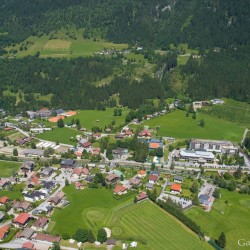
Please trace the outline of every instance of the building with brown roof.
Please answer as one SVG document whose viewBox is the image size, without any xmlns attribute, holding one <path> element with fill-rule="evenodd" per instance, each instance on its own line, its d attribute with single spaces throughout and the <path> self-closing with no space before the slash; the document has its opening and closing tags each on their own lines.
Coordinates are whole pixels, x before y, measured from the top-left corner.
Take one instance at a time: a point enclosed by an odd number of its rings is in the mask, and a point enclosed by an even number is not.
<svg viewBox="0 0 250 250">
<path fill-rule="evenodd" d="M 32 228 L 33 229 L 37 231 L 41 231 L 44 230 L 47 225 L 48 225 L 49 219 L 45 217 L 40 217 L 33 223 Z"/>
<path fill-rule="evenodd" d="M 56 205 L 62 200 L 65 195 L 61 190 L 60 192 L 58 192 L 55 196 L 50 198 L 48 202 L 49 202 L 54 205 Z"/>
<path fill-rule="evenodd" d="M 110 175 L 106 176 L 106 182 L 109 184 L 116 184 L 119 179 L 118 175 L 114 174 L 108 174 Z"/>
<path fill-rule="evenodd" d="M 22 248 L 26 249 L 35 250 L 37 249 L 34 248 L 34 244 L 31 242 L 25 242 L 24 244 L 23 242 Z"/>
<path fill-rule="evenodd" d="M 29 210 L 30 206 L 30 202 L 26 201 L 15 201 L 14 199 L 12 206 L 12 208 L 20 211 L 25 212 Z"/>
<path fill-rule="evenodd" d="M 127 193 L 127 188 L 122 185 L 116 185 L 116 186 L 113 191 L 115 193 L 113 194 L 122 195 Z"/>
<path fill-rule="evenodd" d="M 144 200 L 148 198 L 148 196 L 145 192 L 141 192 L 136 196 L 137 202 Z"/>
<path fill-rule="evenodd" d="M 3 241 L 8 234 L 9 232 L 10 226 L 8 225 L 6 225 L 0 228 L 0 241 Z"/>
<path fill-rule="evenodd" d="M 26 240 L 30 240 L 35 231 L 31 228 L 27 227 L 22 231 L 20 231 L 16 234 L 16 238 Z"/>
<path fill-rule="evenodd" d="M 8 203 L 10 201 L 9 197 L 5 196 L 4 196 L 0 198 L 0 205 L 4 205 Z"/>
<path fill-rule="evenodd" d="M 36 241 L 41 242 L 50 242 L 48 243 L 60 242 L 61 238 L 59 236 L 55 236 L 44 234 L 42 234 L 38 233 L 34 238 Z"/>
</svg>

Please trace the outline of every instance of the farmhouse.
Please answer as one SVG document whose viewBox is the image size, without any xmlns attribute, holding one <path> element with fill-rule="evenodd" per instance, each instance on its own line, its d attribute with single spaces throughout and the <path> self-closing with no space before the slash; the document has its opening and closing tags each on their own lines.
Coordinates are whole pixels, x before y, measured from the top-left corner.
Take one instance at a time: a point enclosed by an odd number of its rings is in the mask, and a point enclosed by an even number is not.
<svg viewBox="0 0 250 250">
<path fill-rule="evenodd" d="M 106 182 L 109 184 L 116 184 L 119 179 L 118 175 L 114 174 L 108 174 L 110 175 L 106 176 Z"/>
<path fill-rule="evenodd" d="M 59 192 L 55 195 L 55 196 L 50 198 L 49 201 L 50 203 L 56 205 L 64 198 L 65 194 L 61 191 Z"/>
<path fill-rule="evenodd" d="M 45 168 L 41 171 L 40 176 L 43 178 L 47 178 L 51 176 L 53 172 L 53 168 L 51 167 L 47 167 Z"/>
<path fill-rule="evenodd" d="M 4 189 L 9 185 L 9 181 L 6 179 L 1 179 L 0 182 L 0 189 Z"/>
<path fill-rule="evenodd" d="M 121 159 L 126 160 L 128 156 L 128 149 L 120 148 L 116 148 L 118 149 L 112 150 L 113 159 Z"/>
<path fill-rule="evenodd" d="M 238 147 L 235 147 L 232 142 L 223 140 L 222 141 L 216 140 L 212 140 L 196 139 L 192 139 L 190 140 L 189 149 L 192 150 L 205 150 L 209 152 L 225 153 L 230 154 L 236 154 L 238 151 Z"/>
<path fill-rule="evenodd" d="M 174 176 L 173 180 L 175 181 L 173 182 L 182 183 L 183 181 L 183 177 L 181 176 L 176 176 L 178 175 Z"/>
<path fill-rule="evenodd" d="M 28 213 L 20 213 L 13 221 L 14 226 L 18 228 L 22 228 L 26 226 L 29 221 L 30 221 L 31 217 Z"/>
<path fill-rule="evenodd" d="M 140 178 L 136 177 L 131 179 L 130 179 L 129 183 L 133 186 L 134 186 L 138 187 L 141 183 L 141 182 Z"/>
<path fill-rule="evenodd" d="M 180 194 L 182 190 L 181 187 L 181 185 L 180 184 L 176 184 L 174 183 L 172 184 L 170 189 L 171 193 L 178 194 Z"/>
<path fill-rule="evenodd" d="M 10 226 L 8 225 L 6 225 L 0 228 L 0 241 L 3 241 L 8 234 L 9 232 Z"/>
<path fill-rule="evenodd" d="M 116 185 L 116 187 L 114 189 L 114 194 L 122 195 L 127 193 L 127 188 L 121 185 Z"/>
<path fill-rule="evenodd" d="M 76 165 L 78 165 L 76 161 L 72 159 L 62 159 L 60 163 L 62 169 L 63 168 L 74 168 L 78 166 Z"/>
<path fill-rule="evenodd" d="M 23 173 L 32 172 L 35 167 L 35 162 L 31 161 L 25 161 L 27 162 L 23 162 L 20 168 L 20 169 Z"/>
<path fill-rule="evenodd" d="M 58 236 L 54 236 L 45 234 L 41 234 L 39 233 L 33 238 L 38 242 L 50 242 L 48 243 L 60 242 L 61 238 Z"/>
</svg>

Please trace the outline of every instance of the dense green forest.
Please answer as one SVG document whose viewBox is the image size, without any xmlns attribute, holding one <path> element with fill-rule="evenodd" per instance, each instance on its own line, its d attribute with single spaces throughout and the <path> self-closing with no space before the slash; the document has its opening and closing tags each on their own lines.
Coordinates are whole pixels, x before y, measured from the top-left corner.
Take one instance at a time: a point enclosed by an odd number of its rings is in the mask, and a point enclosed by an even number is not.
<svg viewBox="0 0 250 250">
<path fill-rule="evenodd" d="M 0 58 L 0 107 L 13 112 L 39 108 L 43 106 L 53 107 L 95 109 L 103 109 L 107 106 L 115 106 L 117 96 L 121 105 L 136 109 L 147 99 L 158 98 L 162 100 L 168 97 L 184 98 L 188 100 L 197 100 L 226 97 L 250 103 L 249 43 L 250 39 L 250 3 L 246 0 L 239 1 L 231 0 L 224 1 L 216 0 L 153 0 L 149 1 L 133 0 L 70 0 L 41 0 L 37 1 L 25 0 L 0 0 L 0 55 L 5 54 L 7 46 L 14 45 L 22 42 L 31 35 L 40 37 L 44 34 L 48 35 L 63 28 L 67 30 L 83 28 L 82 36 L 87 39 L 92 38 L 105 40 L 118 43 L 128 43 L 133 49 L 137 46 L 143 46 L 143 50 L 139 52 L 143 55 L 145 60 L 153 65 L 153 72 L 143 73 L 139 80 L 133 76 L 136 71 L 136 61 L 131 61 L 125 64 L 123 55 L 119 55 L 107 57 L 95 56 L 87 58 L 63 59 L 41 58 L 39 54 L 18 59 L 10 58 Z M 185 65 L 177 65 L 177 57 L 187 52 L 176 48 L 183 43 L 198 51 L 199 57 L 190 57 Z M 35 99 L 35 92 L 44 95 L 53 94 L 50 101 Z M 107 84 L 97 86 L 95 83 L 108 77 L 112 80 Z M 25 96 L 17 101 L 17 97 L 12 94 L 21 93 Z M 12 95 L 3 94 L 5 90 L 11 91 Z M 164 53 L 155 53 L 159 51 Z"/>
</svg>

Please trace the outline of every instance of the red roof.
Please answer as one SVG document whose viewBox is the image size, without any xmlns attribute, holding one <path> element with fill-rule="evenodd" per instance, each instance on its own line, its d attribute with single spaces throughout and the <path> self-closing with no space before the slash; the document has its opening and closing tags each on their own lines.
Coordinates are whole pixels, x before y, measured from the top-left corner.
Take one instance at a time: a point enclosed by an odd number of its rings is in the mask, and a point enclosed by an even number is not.
<svg viewBox="0 0 250 250">
<path fill-rule="evenodd" d="M 76 188 L 81 188 L 83 186 L 82 183 L 78 182 L 76 182 L 75 185 Z"/>
<path fill-rule="evenodd" d="M 8 225 L 6 225 L 1 228 L 0 229 L 0 240 L 3 240 L 7 233 L 8 233 L 10 226 Z"/>
<path fill-rule="evenodd" d="M 175 184 L 175 183 L 171 185 L 171 190 L 172 190 L 176 191 L 181 192 L 181 185 L 179 184 Z"/>
<path fill-rule="evenodd" d="M 80 167 L 81 168 L 76 168 L 73 170 L 73 174 L 79 175 L 80 176 L 82 172 L 82 168 Z"/>
<path fill-rule="evenodd" d="M 138 201 L 148 198 L 148 195 L 144 192 L 140 192 L 137 197 L 137 199 Z"/>
<path fill-rule="evenodd" d="M 127 188 L 121 185 L 117 185 L 114 189 L 114 193 L 117 193 L 126 191 Z"/>
<path fill-rule="evenodd" d="M 35 240 L 40 241 L 45 241 L 53 243 L 56 242 L 58 242 L 62 239 L 58 236 L 55 236 L 43 234 L 38 233 L 35 237 Z"/>
<path fill-rule="evenodd" d="M 153 142 L 149 144 L 149 148 L 152 149 L 156 149 L 160 147 L 160 143 L 154 142 Z"/>
<path fill-rule="evenodd" d="M 22 248 L 31 249 L 33 249 L 34 245 L 32 242 L 25 242 L 24 244 L 23 242 Z"/>
<path fill-rule="evenodd" d="M 145 175 L 146 173 L 146 171 L 144 170 L 139 170 L 138 173 L 140 175 Z"/>
<path fill-rule="evenodd" d="M 156 175 L 152 175 L 152 173 L 149 177 L 150 182 L 151 181 L 155 181 L 156 182 L 158 178 Z"/>
<path fill-rule="evenodd" d="M 131 131 L 127 130 L 125 133 L 125 135 L 132 135 L 134 133 Z"/>
<path fill-rule="evenodd" d="M 87 168 L 83 168 L 82 171 L 83 176 L 84 175 L 88 175 L 89 174 L 89 170 Z"/>
<path fill-rule="evenodd" d="M 90 142 L 86 142 L 81 145 L 86 148 L 91 146 L 93 144 Z"/>
<path fill-rule="evenodd" d="M 35 184 L 36 186 L 39 182 L 39 178 L 37 176 L 33 176 L 31 179 L 31 182 Z"/>
<path fill-rule="evenodd" d="M 5 196 L 4 196 L 0 198 L 0 203 L 5 204 L 10 200 L 9 197 Z"/>
<path fill-rule="evenodd" d="M 22 213 L 18 215 L 17 218 L 14 219 L 14 223 L 18 223 L 24 225 L 30 217 L 31 216 L 27 213 Z"/>
</svg>

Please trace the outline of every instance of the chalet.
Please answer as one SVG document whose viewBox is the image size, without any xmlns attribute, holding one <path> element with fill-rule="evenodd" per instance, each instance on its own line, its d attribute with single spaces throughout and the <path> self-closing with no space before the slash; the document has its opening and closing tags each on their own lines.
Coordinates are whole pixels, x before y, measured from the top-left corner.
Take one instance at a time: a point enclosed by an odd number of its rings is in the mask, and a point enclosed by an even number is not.
<svg viewBox="0 0 250 250">
<path fill-rule="evenodd" d="M 4 196 L 0 198 L 0 205 L 5 205 L 10 201 L 9 197 L 5 196 Z"/>
<path fill-rule="evenodd" d="M 148 198 L 148 196 L 145 192 L 141 192 L 136 196 L 137 202 L 139 202 Z"/>
<path fill-rule="evenodd" d="M 77 162 L 75 160 L 71 159 L 65 159 L 61 160 L 61 164 L 60 162 L 61 168 L 75 168 L 77 166 Z"/>
<path fill-rule="evenodd" d="M 82 169 L 84 168 L 80 167 L 79 168 L 75 168 L 72 173 L 72 177 L 78 178 L 81 177 L 82 173 Z"/>
<path fill-rule="evenodd" d="M 36 211 L 36 214 L 44 213 L 46 214 L 52 211 L 53 207 L 47 202 L 44 202 L 36 208 L 37 209 L 33 211 Z"/>
<path fill-rule="evenodd" d="M 4 189 L 10 184 L 8 180 L 6 179 L 1 179 L 0 182 L 0 189 Z"/>
<path fill-rule="evenodd" d="M 92 149 L 93 156 L 94 155 L 98 155 L 102 152 L 101 151 L 100 147 L 96 147 Z"/>
<path fill-rule="evenodd" d="M 26 226 L 29 221 L 31 220 L 31 216 L 27 213 L 20 213 L 13 221 L 13 225 L 18 228 L 22 228 Z"/>
<path fill-rule="evenodd" d="M 133 136 L 133 132 L 129 130 L 128 129 L 125 133 L 125 136 L 128 137 L 132 137 Z"/>
<path fill-rule="evenodd" d="M 181 187 L 181 185 L 179 184 L 173 183 L 170 188 L 171 193 L 178 194 L 180 194 L 182 190 Z"/>
<path fill-rule="evenodd" d="M 147 174 L 145 170 L 140 170 L 137 172 L 137 176 L 140 178 L 144 178 Z"/>
<path fill-rule="evenodd" d="M 29 202 L 33 202 L 38 201 L 42 199 L 45 199 L 46 198 L 46 194 L 42 192 L 38 191 L 33 191 L 33 192 L 25 194 L 24 195 L 24 200 Z"/>
<path fill-rule="evenodd" d="M 141 182 L 140 178 L 136 177 L 131 179 L 130 179 L 129 183 L 133 186 L 137 186 L 136 187 L 140 186 Z"/>
<path fill-rule="evenodd" d="M 83 143 L 82 145 L 86 150 L 86 148 L 90 148 L 92 144 L 92 143 L 88 141 L 88 142 Z"/>
<path fill-rule="evenodd" d="M 176 176 L 178 175 L 174 176 L 173 181 L 178 183 L 182 183 L 183 181 L 183 177 L 181 176 Z"/>
<path fill-rule="evenodd" d="M 154 175 L 151 174 L 149 177 L 149 183 L 155 184 L 157 182 L 158 178 L 158 176 Z"/>
<path fill-rule="evenodd" d="M 58 236 L 46 235 L 48 234 L 42 234 L 38 233 L 34 238 L 35 241 L 40 242 L 46 242 L 53 243 L 58 242 L 56 243 L 60 242 L 61 238 Z"/>
<path fill-rule="evenodd" d="M 119 179 L 119 176 L 115 174 L 108 174 L 110 175 L 106 176 L 106 182 L 109 184 L 116 184 Z"/>
<path fill-rule="evenodd" d="M 49 201 L 50 203 L 54 205 L 58 205 L 60 201 L 64 198 L 65 194 L 61 191 L 59 192 L 55 195 L 55 196 L 50 198 Z"/>
<path fill-rule="evenodd" d="M 45 189 L 49 192 L 47 193 L 51 193 L 54 188 L 56 187 L 56 183 L 52 181 L 46 181 L 48 182 L 44 181 L 42 182 L 43 186 L 43 189 Z"/>
<path fill-rule="evenodd" d="M 3 221 L 5 217 L 5 212 L 4 214 L 1 210 L 0 212 L 0 222 L 2 222 Z"/>
<path fill-rule="evenodd" d="M 161 172 L 160 170 L 156 169 L 150 173 L 152 174 L 150 175 L 154 175 L 159 177 L 159 176 Z"/>
<path fill-rule="evenodd" d="M 25 161 L 27 162 L 23 162 L 20 168 L 20 169 L 23 173 L 32 172 L 34 170 L 35 166 L 35 162 L 31 161 Z"/>
<path fill-rule="evenodd" d="M 54 171 L 52 167 L 47 167 L 45 168 L 41 171 L 40 176 L 42 178 L 47 178 L 51 176 L 53 172 Z"/>
<path fill-rule="evenodd" d="M 143 131 L 139 133 L 139 137 L 151 137 L 151 132 L 150 134 L 149 130 L 146 129 L 144 130 Z"/>
<path fill-rule="evenodd" d="M 0 241 L 3 241 L 5 239 L 9 232 L 10 228 L 10 226 L 8 225 L 6 225 L 0 228 Z"/>
<path fill-rule="evenodd" d="M 36 176 L 33 176 L 29 179 L 28 188 L 34 188 L 34 186 L 36 186 L 40 184 L 39 178 L 35 175 Z"/>
<path fill-rule="evenodd" d="M 146 186 L 147 191 L 148 190 L 152 190 L 154 186 L 154 184 L 152 183 L 147 183 Z"/>
<path fill-rule="evenodd" d="M 75 182 L 75 187 L 77 190 L 82 189 L 84 188 L 82 183 L 78 182 Z"/>
<path fill-rule="evenodd" d="M 33 229 L 37 231 L 41 231 L 44 230 L 47 225 L 48 225 L 49 221 L 49 219 L 45 217 L 39 217 L 34 223 L 32 226 L 32 230 Z"/>
<path fill-rule="evenodd" d="M 28 211 L 30 207 L 30 203 L 26 201 L 13 201 L 12 208 L 17 210 L 19 211 L 26 212 Z"/>
<path fill-rule="evenodd" d="M 115 187 L 113 192 L 115 193 L 113 194 L 122 195 L 127 193 L 127 188 L 121 185 L 116 185 L 116 187 Z"/>
<path fill-rule="evenodd" d="M 128 149 L 122 148 L 117 148 L 119 149 L 112 150 L 113 159 L 121 159 L 126 160 L 126 159 L 128 156 Z"/>
<path fill-rule="evenodd" d="M 30 240 L 35 232 L 32 228 L 26 227 L 23 231 L 20 231 L 16 234 L 16 238 L 19 239 L 26 240 Z"/>
</svg>

